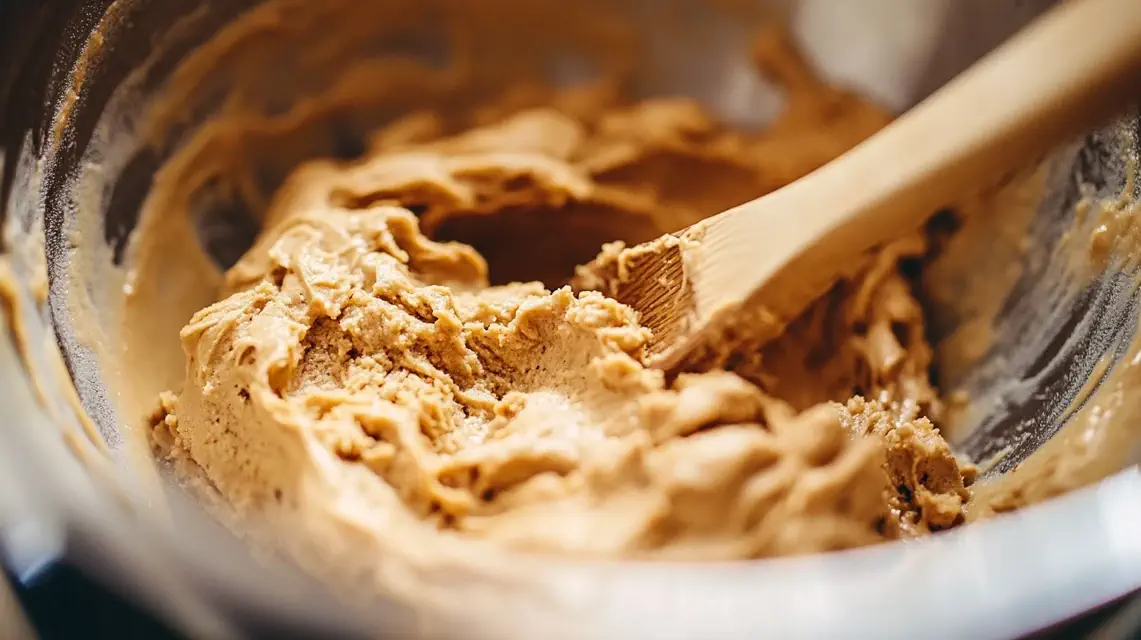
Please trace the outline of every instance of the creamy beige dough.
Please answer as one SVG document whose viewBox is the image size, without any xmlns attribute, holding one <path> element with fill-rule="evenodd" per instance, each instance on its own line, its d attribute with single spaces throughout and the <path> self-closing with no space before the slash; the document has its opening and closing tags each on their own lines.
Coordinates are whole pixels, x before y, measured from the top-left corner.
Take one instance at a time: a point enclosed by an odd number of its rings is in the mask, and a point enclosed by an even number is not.
<svg viewBox="0 0 1141 640">
<path fill-rule="evenodd" d="M 942 408 L 928 377 L 933 352 L 925 340 L 924 315 L 902 266 L 922 262 L 927 248 L 921 237 L 903 239 L 871 257 L 760 352 L 735 354 L 726 369 L 667 378 L 644 364 L 649 334 L 632 310 L 596 291 L 573 291 L 562 283 L 609 238 L 645 241 L 782 186 L 823 164 L 889 122 L 888 114 L 857 97 L 814 80 L 780 34 L 768 34 L 757 48 L 761 70 L 788 90 L 787 109 L 770 128 L 755 135 L 729 131 L 688 98 L 625 102 L 609 92 L 552 92 L 473 108 L 468 128 L 450 132 L 433 111 L 414 112 L 375 134 L 361 159 L 311 161 L 296 169 L 272 198 L 254 246 L 227 273 L 217 302 L 197 313 L 180 333 L 187 366 L 183 385 L 164 394 L 151 420 L 154 451 L 241 522 L 266 521 L 312 534 L 337 504 L 368 511 L 374 523 L 410 515 L 439 536 L 483 540 L 506 548 L 583 556 L 723 559 L 777 556 L 855 547 L 954 527 L 961 523 L 974 468 L 958 462 L 934 424 Z M 309 476 L 333 477 L 349 471 L 355 481 L 314 488 Z M 368 533 L 379 538 L 406 535 L 379 526 Z"/>
</svg>

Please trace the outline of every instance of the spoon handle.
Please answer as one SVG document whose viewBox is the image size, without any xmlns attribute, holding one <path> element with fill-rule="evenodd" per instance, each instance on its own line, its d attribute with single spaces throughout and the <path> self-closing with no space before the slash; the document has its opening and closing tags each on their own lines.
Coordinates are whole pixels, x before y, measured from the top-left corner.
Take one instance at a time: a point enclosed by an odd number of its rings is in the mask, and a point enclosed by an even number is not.
<svg viewBox="0 0 1141 640">
<path fill-rule="evenodd" d="M 872 214 L 895 212 L 899 223 L 914 223 L 937 207 L 950 204 L 968 190 L 980 187 L 1095 126 L 1141 96 L 1141 4 L 1136 0 L 1071 0 L 1060 5 L 876 135 L 822 171 L 818 177 L 838 195 L 867 194 L 868 198 L 853 200 Z M 821 217 L 839 217 L 820 210 Z M 851 205 L 834 211 L 851 212 Z"/>
<path fill-rule="evenodd" d="M 662 327 L 688 326 L 655 362 L 666 370 L 691 365 L 740 312 L 761 309 L 774 327 L 788 321 L 848 271 L 868 250 L 917 230 L 931 213 L 1025 165 L 1141 97 L 1141 3 L 1137 0 L 1070 0 L 1059 5 L 886 128 L 822 168 L 776 192 L 699 222 L 682 234 L 693 240 L 683 254 L 685 269 L 685 305 L 658 314 Z M 670 281 L 677 268 L 662 268 L 640 280 Z"/>
<path fill-rule="evenodd" d="M 821 293 L 868 249 L 916 230 L 931 213 L 1021 167 L 1099 123 L 1141 96 L 1141 3 L 1137 0 L 1071 0 L 1064 2 L 880 132 L 832 162 L 791 185 L 696 225 L 688 235 L 698 242 L 685 254 L 685 268 L 692 298 L 692 329 L 707 330 L 712 317 L 743 305 L 762 304 L 776 317 L 788 319 Z M 701 337 L 692 333 L 662 365 L 676 364 L 701 343 Z"/>
</svg>

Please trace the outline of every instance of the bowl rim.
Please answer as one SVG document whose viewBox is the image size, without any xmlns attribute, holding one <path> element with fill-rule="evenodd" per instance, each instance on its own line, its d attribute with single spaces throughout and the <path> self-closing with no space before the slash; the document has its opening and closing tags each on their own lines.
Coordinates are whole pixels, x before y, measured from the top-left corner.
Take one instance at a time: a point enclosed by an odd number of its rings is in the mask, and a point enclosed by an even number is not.
<svg viewBox="0 0 1141 640">
<path fill-rule="evenodd" d="M 545 558 L 542 570 L 557 603 L 557 616 L 527 616 L 547 627 L 516 629 L 523 635 L 622 637 L 755 636 L 900 635 L 924 628 L 935 628 L 934 635 L 1008 637 L 1047 627 L 1141 587 L 1141 469 L 1132 467 L 1095 485 L 1020 511 L 923 539 L 808 557 L 697 565 L 660 562 L 573 562 Z M 332 597 L 312 579 L 286 566 L 265 566 L 244 555 L 223 553 L 222 547 L 237 548 L 237 540 L 206 521 L 202 530 L 172 530 L 155 511 L 132 514 L 116 495 L 89 474 L 64 443 L 47 411 L 33 400 L 35 396 L 13 343 L 0 338 L 0 406 L 8 409 L 0 427 L 0 459 L 12 460 L 0 485 L 34 498 L 35 512 L 46 534 L 58 536 L 62 560 L 84 567 L 110 587 L 131 596 L 197 637 L 236 636 L 255 619 L 272 618 L 284 628 L 308 628 L 350 637 L 374 635 L 379 623 L 408 623 L 403 607 L 359 607 Z M 18 516 L 0 509 L 0 535 Z M 6 539 L 0 553 L 11 559 L 22 552 Z M 914 585 L 916 575 L 931 577 Z"/>
</svg>

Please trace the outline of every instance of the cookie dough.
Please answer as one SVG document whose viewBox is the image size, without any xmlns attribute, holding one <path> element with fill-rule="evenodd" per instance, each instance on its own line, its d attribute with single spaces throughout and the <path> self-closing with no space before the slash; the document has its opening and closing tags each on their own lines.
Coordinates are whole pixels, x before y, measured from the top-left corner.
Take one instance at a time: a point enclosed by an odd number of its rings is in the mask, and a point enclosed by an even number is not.
<svg viewBox="0 0 1141 640">
<path fill-rule="evenodd" d="M 815 81 L 781 36 L 770 34 L 757 49 L 761 70 L 788 90 L 787 111 L 759 134 L 729 131 L 688 98 L 623 101 L 606 92 L 564 91 L 473 108 L 467 129 L 450 131 L 433 111 L 410 114 L 375 134 L 361 158 L 312 160 L 295 170 L 273 198 L 255 243 L 228 272 L 217 302 L 196 314 L 180 333 L 187 367 L 183 387 L 163 394 L 150 423 L 155 454 L 204 486 L 239 522 L 270 521 L 285 535 L 313 535 L 333 513 L 366 512 L 373 523 L 413 517 L 429 535 L 485 541 L 505 548 L 589 557 L 716 559 L 771 557 L 854 547 L 946 529 L 961 524 L 974 468 L 958 462 L 933 423 L 943 409 L 927 375 L 933 357 L 910 276 L 927 251 L 921 237 L 905 238 L 869 258 L 761 351 L 735 354 L 725 369 L 667 378 L 644 365 L 649 334 L 632 310 L 596 291 L 574 291 L 563 283 L 608 240 L 646 241 L 791 182 L 836 156 L 888 122 L 888 114 L 850 93 Z M 360 534 L 382 538 L 405 534 L 376 525 Z"/>
</svg>

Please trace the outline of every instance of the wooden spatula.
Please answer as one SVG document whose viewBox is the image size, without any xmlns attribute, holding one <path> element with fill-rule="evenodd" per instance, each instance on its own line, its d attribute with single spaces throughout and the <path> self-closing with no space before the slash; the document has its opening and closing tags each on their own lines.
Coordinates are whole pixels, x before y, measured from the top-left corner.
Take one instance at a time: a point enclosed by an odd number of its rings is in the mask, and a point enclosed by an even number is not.
<svg viewBox="0 0 1141 640">
<path fill-rule="evenodd" d="M 601 289 L 642 313 L 642 322 L 653 331 L 652 364 L 667 371 L 696 370 L 720 364 L 719 356 L 746 340 L 762 344 L 842 277 L 872 248 L 916 230 L 934 212 L 967 193 L 987 185 L 1094 126 L 1141 97 L 1141 0 L 1070 0 L 1054 8 L 967 71 L 864 143 L 808 176 L 773 193 L 724 212 L 677 233 L 628 250 L 621 261 L 609 263 Z"/>
</svg>

